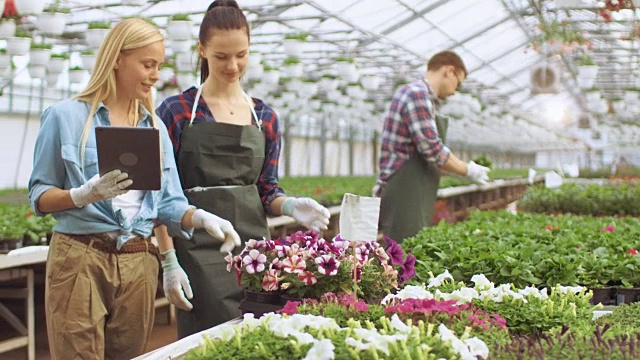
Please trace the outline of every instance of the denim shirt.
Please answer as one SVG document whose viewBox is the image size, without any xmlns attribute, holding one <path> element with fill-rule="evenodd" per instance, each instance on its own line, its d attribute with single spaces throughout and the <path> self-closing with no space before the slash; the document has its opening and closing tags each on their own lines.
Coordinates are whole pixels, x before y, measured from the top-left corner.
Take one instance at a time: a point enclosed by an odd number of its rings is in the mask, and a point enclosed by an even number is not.
<svg viewBox="0 0 640 360">
<path fill-rule="evenodd" d="M 37 208 L 38 200 L 44 192 L 52 188 L 67 190 L 81 186 L 99 172 L 95 133 L 95 126 L 111 126 L 108 108 L 101 103 L 93 117 L 93 129 L 87 139 L 84 158 L 84 174 L 80 163 L 81 159 L 79 152 L 81 134 L 91 105 L 81 100 L 64 100 L 46 109 L 41 118 L 41 124 L 35 144 L 33 169 L 29 182 L 29 194 L 30 202 L 36 214 L 40 216 L 46 215 Z M 140 210 L 133 219 L 127 219 L 120 209 L 115 210 L 110 199 L 89 204 L 81 208 L 73 208 L 51 214 L 57 221 L 54 231 L 75 234 L 89 234 L 115 231 L 120 233 L 118 244 L 119 249 L 134 233 L 143 237 L 148 237 L 152 234 L 155 218 L 168 227 L 169 235 L 190 238 L 194 229 L 183 230 L 181 226 L 181 220 L 186 211 L 191 208 L 183 193 L 177 171 L 173 154 L 173 148 L 165 126 L 161 121 L 157 121 L 160 132 L 163 165 L 161 189 L 157 191 L 146 191 L 143 197 Z M 138 127 L 151 127 L 151 119 L 148 112 L 143 111 Z"/>
</svg>

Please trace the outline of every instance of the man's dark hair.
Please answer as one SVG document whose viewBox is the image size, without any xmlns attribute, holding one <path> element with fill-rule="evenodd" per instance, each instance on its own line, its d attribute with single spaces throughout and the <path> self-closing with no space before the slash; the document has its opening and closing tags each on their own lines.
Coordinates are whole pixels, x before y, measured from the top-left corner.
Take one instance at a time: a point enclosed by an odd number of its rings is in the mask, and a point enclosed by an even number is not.
<svg viewBox="0 0 640 360">
<path fill-rule="evenodd" d="M 465 77 L 468 75 L 467 70 L 462 60 L 458 54 L 452 51 L 443 51 L 436 54 L 431 57 L 427 65 L 427 71 L 436 71 L 444 66 L 454 66 L 458 70 L 463 70 Z"/>
</svg>

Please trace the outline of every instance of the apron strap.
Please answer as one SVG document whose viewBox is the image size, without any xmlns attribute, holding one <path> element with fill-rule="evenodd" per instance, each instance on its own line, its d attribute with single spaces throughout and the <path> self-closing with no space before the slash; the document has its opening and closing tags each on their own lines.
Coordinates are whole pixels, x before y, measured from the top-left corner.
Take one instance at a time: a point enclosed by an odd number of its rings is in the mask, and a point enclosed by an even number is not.
<svg viewBox="0 0 640 360">
<path fill-rule="evenodd" d="M 202 85 L 199 85 L 197 91 L 192 108 L 190 118 L 189 125 L 191 127 L 196 115 L 197 109 L 202 92 Z M 249 105 L 252 113 L 253 118 L 255 119 L 259 131 L 262 131 L 262 121 L 257 115 L 254 108 L 253 101 L 243 90 L 243 94 Z"/>
</svg>

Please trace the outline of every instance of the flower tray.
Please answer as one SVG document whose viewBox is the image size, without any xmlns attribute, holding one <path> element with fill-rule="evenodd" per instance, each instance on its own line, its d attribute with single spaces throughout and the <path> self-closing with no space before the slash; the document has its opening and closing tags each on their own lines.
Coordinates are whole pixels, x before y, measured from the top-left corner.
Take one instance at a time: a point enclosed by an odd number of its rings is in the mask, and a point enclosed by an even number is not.
<svg viewBox="0 0 640 360">
<path fill-rule="evenodd" d="M 253 313 L 256 318 L 258 318 L 264 314 L 270 312 L 274 312 L 283 308 L 285 302 L 283 302 L 278 292 L 259 292 L 251 291 L 244 289 L 244 298 L 240 303 L 239 308 L 243 314 L 248 313 Z"/>
<path fill-rule="evenodd" d="M 615 305 L 628 304 L 640 301 L 640 288 L 627 288 L 617 287 L 615 295 Z"/>
<path fill-rule="evenodd" d="M 590 300 L 592 304 L 596 305 L 600 303 L 603 305 L 615 305 L 616 301 L 615 297 L 617 288 L 612 286 L 606 287 L 588 287 L 593 292 L 593 296 Z"/>
</svg>

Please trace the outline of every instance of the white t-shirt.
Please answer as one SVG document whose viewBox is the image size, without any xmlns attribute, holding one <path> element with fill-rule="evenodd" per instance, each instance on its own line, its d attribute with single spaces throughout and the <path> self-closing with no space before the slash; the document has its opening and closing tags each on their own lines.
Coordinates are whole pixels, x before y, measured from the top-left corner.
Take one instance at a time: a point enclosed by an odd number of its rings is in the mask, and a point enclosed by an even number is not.
<svg viewBox="0 0 640 360">
<path fill-rule="evenodd" d="M 131 190 L 126 193 L 122 195 L 116 196 L 112 201 L 114 210 L 120 209 L 125 217 L 131 221 L 133 221 L 133 219 L 137 214 L 140 210 L 145 191 L 141 190 Z"/>
</svg>

